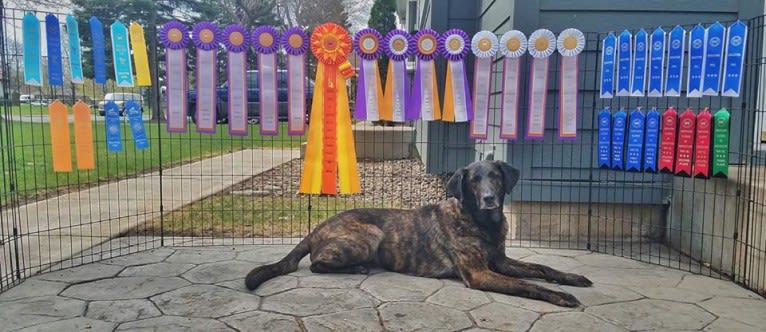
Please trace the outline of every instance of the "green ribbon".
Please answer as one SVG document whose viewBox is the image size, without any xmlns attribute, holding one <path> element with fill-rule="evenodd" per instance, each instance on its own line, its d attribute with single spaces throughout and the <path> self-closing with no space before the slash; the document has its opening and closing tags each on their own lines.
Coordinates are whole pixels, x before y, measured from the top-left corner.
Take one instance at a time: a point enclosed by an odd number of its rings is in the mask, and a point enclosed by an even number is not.
<svg viewBox="0 0 766 332">
<path fill-rule="evenodd" d="M 713 132 L 713 159 L 712 176 L 717 177 L 728 177 L 729 163 L 730 113 L 725 107 L 715 113 L 713 123 L 714 123 Z"/>
</svg>

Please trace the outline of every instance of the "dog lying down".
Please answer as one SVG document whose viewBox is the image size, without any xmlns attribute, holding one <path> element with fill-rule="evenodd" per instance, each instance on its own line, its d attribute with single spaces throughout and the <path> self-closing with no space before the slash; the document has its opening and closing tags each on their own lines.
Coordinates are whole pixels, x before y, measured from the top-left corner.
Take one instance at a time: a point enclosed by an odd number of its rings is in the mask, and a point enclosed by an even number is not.
<svg viewBox="0 0 766 332">
<path fill-rule="evenodd" d="M 440 278 L 460 278 L 467 287 L 546 301 L 561 306 L 574 307 L 580 304 L 574 296 L 526 282 L 518 278 L 536 278 L 559 284 L 586 287 L 593 283 L 583 276 L 559 271 L 543 265 L 528 263 L 506 257 L 504 244 L 509 227 L 502 211 L 505 196 L 511 192 L 519 177 L 519 171 L 502 161 L 478 161 L 457 171 L 449 180 L 447 188 L 449 198 L 443 201 L 411 210 L 389 209 L 356 209 L 343 212 L 328 219 L 308 235 L 284 258 L 278 262 L 253 269 L 246 277 L 246 287 L 252 291 L 268 279 L 296 271 L 300 260 L 310 253 L 310 270 L 315 273 L 367 273 L 370 268 L 377 267 L 414 276 Z"/>
</svg>

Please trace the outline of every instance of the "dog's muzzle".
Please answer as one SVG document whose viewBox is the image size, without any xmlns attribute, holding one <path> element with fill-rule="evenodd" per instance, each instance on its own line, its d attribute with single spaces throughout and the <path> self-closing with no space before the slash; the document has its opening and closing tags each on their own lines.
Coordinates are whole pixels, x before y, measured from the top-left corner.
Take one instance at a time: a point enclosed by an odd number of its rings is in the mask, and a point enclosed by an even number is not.
<svg viewBox="0 0 766 332">
<path fill-rule="evenodd" d="M 499 201 L 495 195 L 487 195 L 489 196 L 484 196 L 479 203 L 479 208 L 482 210 L 491 210 L 496 209 L 500 207 Z"/>
</svg>

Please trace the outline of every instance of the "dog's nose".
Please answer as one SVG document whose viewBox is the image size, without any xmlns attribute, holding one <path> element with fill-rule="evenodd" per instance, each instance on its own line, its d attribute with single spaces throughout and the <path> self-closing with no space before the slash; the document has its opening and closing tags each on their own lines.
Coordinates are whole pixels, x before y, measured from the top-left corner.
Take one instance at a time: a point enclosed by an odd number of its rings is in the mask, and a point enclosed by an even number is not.
<svg viewBox="0 0 766 332">
<path fill-rule="evenodd" d="M 487 195 L 482 198 L 483 202 L 488 205 L 495 205 L 495 199 L 494 195 Z"/>
</svg>

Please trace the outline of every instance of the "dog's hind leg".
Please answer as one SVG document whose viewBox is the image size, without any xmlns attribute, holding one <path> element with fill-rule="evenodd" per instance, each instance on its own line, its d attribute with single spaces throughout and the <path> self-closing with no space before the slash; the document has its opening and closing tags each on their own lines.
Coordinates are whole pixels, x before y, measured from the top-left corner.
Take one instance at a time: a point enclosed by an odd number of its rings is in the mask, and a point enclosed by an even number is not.
<svg viewBox="0 0 766 332">
<path fill-rule="evenodd" d="M 592 286 L 592 282 L 584 276 L 560 271 L 544 265 L 525 262 L 506 257 L 502 257 L 493 262 L 493 269 L 504 275 L 516 278 L 536 278 L 564 285 L 568 285 L 582 287 Z"/>
<path fill-rule="evenodd" d="M 367 265 L 374 261 L 378 245 L 380 241 L 377 237 L 372 238 L 366 237 L 342 237 L 329 240 L 321 245 L 317 250 L 312 252 L 310 270 L 315 273 L 340 273 L 365 274 L 369 272 Z"/>
</svg>

